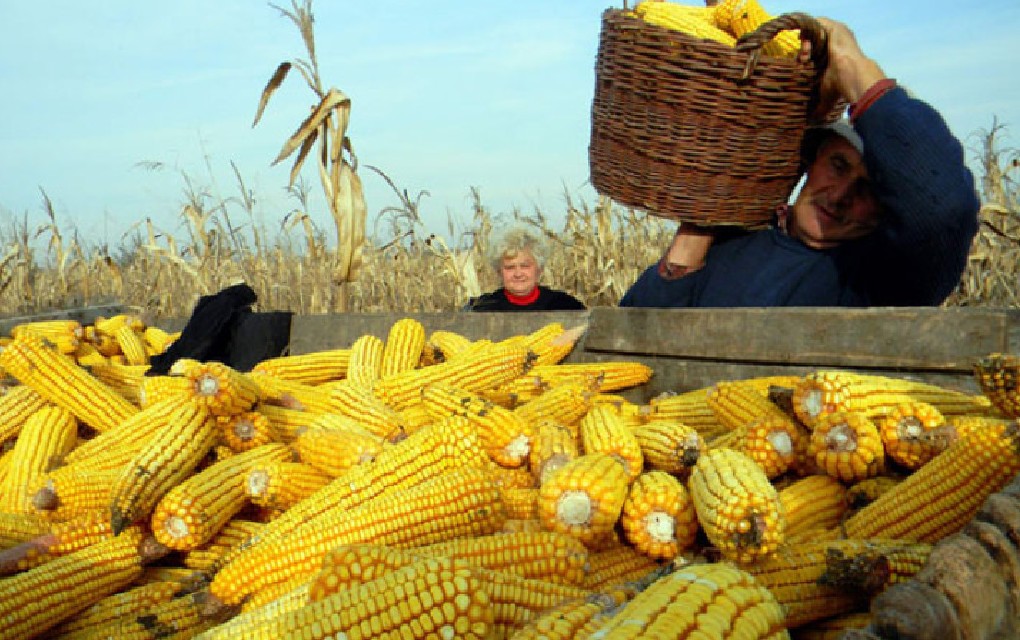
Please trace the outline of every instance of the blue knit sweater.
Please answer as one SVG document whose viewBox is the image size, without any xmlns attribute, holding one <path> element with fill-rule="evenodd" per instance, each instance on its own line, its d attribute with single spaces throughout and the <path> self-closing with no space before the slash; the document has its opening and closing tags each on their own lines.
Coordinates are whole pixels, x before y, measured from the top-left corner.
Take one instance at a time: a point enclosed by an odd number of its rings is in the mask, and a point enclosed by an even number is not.
<svg viewBox="0 0 1020 640">
<path fill-rule="evenodd" d="M 646 270 L 623 296 L 620 306 L 653 307 L 872 306 L 934 306 L 943 302 L 959 282 L 978 223 L 977 212 L 980 206 L 972 175 L 964 163 L 964 151 L 937 111 L 925 103 L 909 96 L 902 88 L 894 88 L 871 105 L 854 123 L 865 144 L 865 160 L 876 195 L 884 208 L 882 224 L 875 234 L 828 250 L 815 250 L 773 228 L 717 240 L 708 251 L 704 268 L 675 280 L 667 280 L 658 275 L 656 264 Z"/>
</svg>

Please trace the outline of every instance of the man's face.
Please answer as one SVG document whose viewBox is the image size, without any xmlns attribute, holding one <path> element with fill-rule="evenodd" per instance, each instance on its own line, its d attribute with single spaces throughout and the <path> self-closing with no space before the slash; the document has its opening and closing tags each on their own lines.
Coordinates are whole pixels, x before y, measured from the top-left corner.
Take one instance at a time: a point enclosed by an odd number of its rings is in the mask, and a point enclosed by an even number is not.
<svg viewBox="0 0 1020 640">
<path fill-rule="evenodd" d="M 519 251 L 515 256 L 503 258 L 501 268 L 501 274 L 504 288 L 513 295 L 522 296 L 529 295 L 537 285 L 541 272 L 537 261 L 530 251 Z"/>
<path fill-rule="evenodd" d="M 880 208 L 874 196 L 862 156 L 851 144 L 838 135 L 829 135 L 820 145 L 814 160 L 808 168 L 806 180 L 792 207 L 787 225 L 788 233 L 812 248 L 820 249 L 831 248 L 843 242 L 859 238 L 871 233 L 878 225 Z"/>
</svg>

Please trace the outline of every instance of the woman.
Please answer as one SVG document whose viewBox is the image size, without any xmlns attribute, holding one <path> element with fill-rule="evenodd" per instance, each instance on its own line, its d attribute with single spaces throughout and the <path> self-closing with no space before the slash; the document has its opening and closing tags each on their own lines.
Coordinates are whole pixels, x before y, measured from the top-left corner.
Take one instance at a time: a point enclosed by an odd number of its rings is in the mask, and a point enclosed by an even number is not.
<svg viewBox="0 0 1020 640">
<path fill-rule="evenodd" d="M 472 299 L 465 308 L 470 311 L 531 311 L 584 310 L 585 306 L 579 300 L 567 293 L 537 284 L 542 274 L 546 257 L 544 245 L 540 238 L 523 229 L 516 228 L 509 231 L 492 248 L 490 261 L 502 278 L 503 287 L 497 290 Z"/>
</svg>

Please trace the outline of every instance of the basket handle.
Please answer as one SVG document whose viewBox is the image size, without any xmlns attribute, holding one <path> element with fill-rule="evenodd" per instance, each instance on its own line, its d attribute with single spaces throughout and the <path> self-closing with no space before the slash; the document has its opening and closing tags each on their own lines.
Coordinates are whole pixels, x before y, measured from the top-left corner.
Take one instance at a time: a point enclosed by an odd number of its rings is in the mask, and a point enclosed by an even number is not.
<svg viewBox="0 0 1020 640">
<path fill-rule="evenodd" d="M 747 80 L 753 71 L 759 57 L 761 47 L 768 43 L 781 31 L 799 29 L 802 39 L 810 40 L 812 61 L 816 69 L 824 70 L 828 63 L 828 39 L 826 30 L 816 19 L 806 13 L 792 12 L 783 14 L 764 23 L 757 29 L 740 37 L 735 46 L 735 50 L 750 53 L 741 79 Z"/>
</svg>

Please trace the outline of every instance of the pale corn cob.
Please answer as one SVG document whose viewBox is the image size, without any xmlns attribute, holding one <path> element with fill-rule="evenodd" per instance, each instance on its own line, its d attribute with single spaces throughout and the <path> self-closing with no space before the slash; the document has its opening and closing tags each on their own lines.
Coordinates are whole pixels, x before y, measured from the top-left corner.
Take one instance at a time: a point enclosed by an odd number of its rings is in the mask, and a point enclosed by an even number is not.
<svg viewBox="0 0 1020 640">
<path fill-rule="evenodd" d="M 729 431 L 719 420 L 708 403 L 708 398 L 711 388 L 704 388 L 678 394 L 663 394 L 649 401 L 642 411 L 646 420 L 676 420 L 688 427 L 695 429 L 704 440 L 709 441 L 716 437 Z"/>
<path fill-rule="evenodd" d="M 671 560 L 694 543 L 698 530 L 698 523 L 693 501 L 685 487 L 674 477 L 662 471 L 649 471 L 641 474 L 635 479 L 624 502 L 620 521 L 627 539 L 640 551 L 652 557 Z"/>
<path fill-rule="evenodd" d="M 674 420 L 656 419 L 633 428 L 632 432 L 640 447 L 647 469 L 663 471 L 686 478 L 705 447 L 705 443 L 696 430 Z"/>
<path fill-rule="evenodd" d="M 0 368 L 10 373 L 49 401 L 69 411 L 82 422 L 100 432 L 106 431 L 138 412 L 137 408 L 122 396 L 92 376 L 70 358 L 45 345 L 40 338 L 25 336 L 10 343 L 0 351 Z"/>
<path fill-rule="evenodd" d="M 691 474 L 689 486 L 701 526 L 709 540 L 718 548 L 724 558 L 744 564 L 751 563 L 774 554 L 784 540 L 785 525 L 781 502 L 776 491 L 760 467 L 746 455 L 730 449 L 713 449 L 702 455 Z"/>
<path fill-rule="evenodd" d="M 292 460 L 292 449 L 281 443 L 269 443 L 237 454 L 195 473 L 166 492 L 156 505 L 151 518 L 151 527 L 157 541 L 169 548 L 180 551 L 192 550 L 207 542 L 238 512 L 247 504 L 246 486 L 249 472 L 257 465 Z"/>
<path fill-rule="evenodd" d="M 660 569 L 664 566 L 663 562 L 649 556 L 628 545 L 624 545 L 590 553 L 588 560 L 588 571 L 582 586 L 594 592 L 600 591 L 614 585 L 638 580 Z"/>
<path fill-rule="evenodd" d="M 848 500 L 846 487 L 836 479 L 827 475 L 811 475 L 793 482 L 777 493 L 782 504 L 785 518 L 785 529 L 787 541 L 803 539 L 808 532 L 820 529 L 832 529 L 838 526 L 850 505 Z"/>
<path fill-rule="evenodd" d="M 549 475 L 580 454 L 577 439 L 570 429 L 552 420 L 540 420 L 534 427 L 534 433 L 533 444 L 529 453 L 528 465 L 537 485 L 541 485 Z"/>
<path fill-rule="evenodd" d="M 621 512 L 630 481 L 622 463 L 607 454 L 595 453 L 583 455 L 569 462 L 550 476 L 540 489 L 539 517 L 546 529 L 568 534 L 578 538 L 590 548 L 596 548 L 607 541 Z"/>
</svg>

